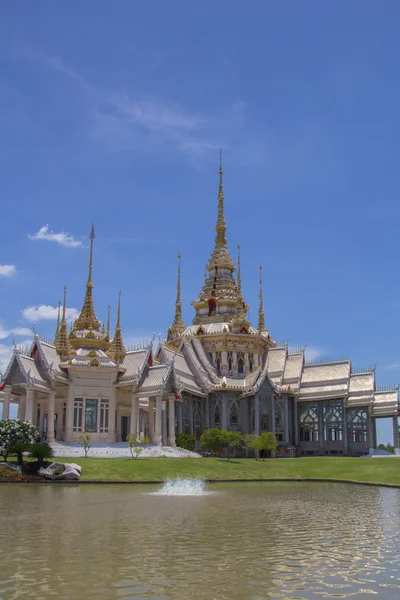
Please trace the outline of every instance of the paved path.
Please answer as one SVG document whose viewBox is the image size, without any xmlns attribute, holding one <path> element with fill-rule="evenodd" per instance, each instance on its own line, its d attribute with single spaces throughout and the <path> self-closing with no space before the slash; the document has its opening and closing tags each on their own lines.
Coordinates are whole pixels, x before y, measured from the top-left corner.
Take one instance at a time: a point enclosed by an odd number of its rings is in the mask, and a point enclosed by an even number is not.
<svg viewBox="0 0 400 600">
<path fill-rule="evenodd" d="M 98 443 L 93 443 L 88 453 L 88 457 L 95 458 L 118 458 L 131 457 L 131 455 L 128 443 L 119 442 L 114 444 Z M 169 458 L 200 458 L 199 454 L 185 450 L 181 448 L 163 447 L 154 446 L 150 444 L 143 447 L 143 452 L 138 456 L 141 458 L 158 457 L 165 456 Z M 54 456 L 59 458 L 68 457 L 84 457 L 84 449 L 77 443 L 54 442 L 50 444 L 53 450 Z"/>
</svg>

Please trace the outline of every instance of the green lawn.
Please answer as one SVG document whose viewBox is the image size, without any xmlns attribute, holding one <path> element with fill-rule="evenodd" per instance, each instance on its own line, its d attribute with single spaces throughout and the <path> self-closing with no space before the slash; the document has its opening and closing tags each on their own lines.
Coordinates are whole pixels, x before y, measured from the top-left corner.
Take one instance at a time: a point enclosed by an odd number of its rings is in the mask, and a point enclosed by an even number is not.
<svg viewBox="0 0 400 600">
<path fill-rule="evenodd" d="M 275 478 L 320 478 L 345 479 L 363 482 L 373 482 L 393 484 L 400 484 L 400 458 L 382 458 L 310 457 L 291 459 L 271 459 L 255 461 L 254 459 L 234 459 L 228 462 L 224 459 L 214 458 L 185 459 L 171 458 L 138 459 L 124 458 L 88 458 L 59 459 L 63 462 L 76 462 L 83 467 L 81 480 L 93 480 L 105 481 L 128 480 L 157 481 L 180 477 L 198 477 L 204 479 L 252 479 Z"/>
</svg>

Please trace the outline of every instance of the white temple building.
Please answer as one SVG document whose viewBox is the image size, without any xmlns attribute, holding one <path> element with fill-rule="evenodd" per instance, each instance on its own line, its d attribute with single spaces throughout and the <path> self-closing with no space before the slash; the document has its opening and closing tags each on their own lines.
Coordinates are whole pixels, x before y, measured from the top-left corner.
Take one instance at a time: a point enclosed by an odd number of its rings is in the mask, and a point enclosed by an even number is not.
<svg viewBox="0 0 400 600">
<path fill-rule="evenodd" d="M 192 324 L 186 327 L 182 317 L 179 261 L 175 316 L 165 341 L 156 347 L 153 342 L 139 350 L 127 351 L 123 342 L 119 301 L 115 333 L 111 339 L 109 322 L 106 330 L 97 318 L 94 309 L 92 280 L 94 229 L 90 233 L 89 271 L 82 311 L 69 333 L 66 318 L 66 288 L 53 344 L 49 344 L 36 335 L 28 354 L 16 349 L 2 380 L 3 419 L 9 416 L 10 402 L 18 402 L 18 418 L 33 421 L 42 439 L 76 442 L 84 431 L 91 433 L 93 442 L 124 442 L 129 434 L 147 435 L 154 445 L 175 446 L 175 434 L 182 431 L 194 433 L 198 441 L 205 428 L 216 427 L 248 433 L 274 432 L 279 444 L 278 455 L 358 455 L 367 453 L 376 446 L 376 418 L 392 417 L 394 442 L 398 448 L 398 389 L 376 391 L 375 369 L 355 373 L 349 360 L 307 363 L 302 349 L 294 351 L 275 343 L 265 325 L 262 288 L 262 270 L 260 266 L 260 299 L 257 328 L 247 318 L 249 307 L 243 298 L 240 265 L 240 246 L 237 267 L 227 247 L 222 172 L 220 168 L 215 246 L 207 265 L 207 273 L 198 298 L 192 303 L 195 313 Z"/>
</svg>

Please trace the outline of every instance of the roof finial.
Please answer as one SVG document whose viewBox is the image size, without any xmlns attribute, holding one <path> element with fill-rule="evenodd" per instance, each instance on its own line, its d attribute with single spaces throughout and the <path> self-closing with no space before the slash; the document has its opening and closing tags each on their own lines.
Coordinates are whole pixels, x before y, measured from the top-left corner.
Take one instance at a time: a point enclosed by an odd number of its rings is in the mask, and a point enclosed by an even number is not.
<svg viewBox="0 0 400 600">
<path fill-rule="evenodd" d="M 263 268 L 261 264 L 259 267 L 260 273 L 260 287 L 259 300 L 260 300 L 258 316 L 258 329 L 259 333 L 267 332 L 266 331 L 265 321 L 264 314 L 263 300 L 263 296 L 262 285 L 263 287 L 262 270 Z"/>
<path fill-rule="evenodd" d="M 105 341 L 109 342 L 110 340 L 110 313 L 111 307 L 112 306 L 108 305 L 108 312 L 107 327 L 105 339 Z"/>
</svg>

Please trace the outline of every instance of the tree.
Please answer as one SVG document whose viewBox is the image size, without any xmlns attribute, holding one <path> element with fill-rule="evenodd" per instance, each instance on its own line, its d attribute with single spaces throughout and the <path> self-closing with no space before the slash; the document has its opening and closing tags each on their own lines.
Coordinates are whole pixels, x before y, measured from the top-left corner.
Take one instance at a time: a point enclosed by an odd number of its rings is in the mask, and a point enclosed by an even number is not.
<svg viewBox="0 0 400 600">
<path fill-rule="evenodd" d="M 34 441 L 37 434 L 36 427 L 30 422 L 28 421 L 5 419 L 0 420 L 0 453 L 6 462 L 9 455 L 12 454 L 17 454 L 19 464 L 23 467 L 23 453 L 29 449 L 29 445 Z"/>
<path fill-rule="evenodd" d="M 276 452 L 277 448 L 277 440 L 275 436 L 272 432 L 266 432 L 260 435 L 259 444 L 259 449 L 263 454 L 263 461 L 265 452 Z"/>
<path fill-rule="evenodd" d="M 229 432 L 225 432 L 228 433 L 228 460 L 229 462 L 230 453 L 234 453 L 235 451 L 236 450 L 242 448 L 243 443 L 244 439 L 243 435 L 239 432 L 235 432 L 231 431 Z"/>
<path fill-rule="evenodd" d="M 29 452 L 31 457 L 36 459 L 39 463 L 39 467 L 44 467 L 44 460 L 53 458 L 53 453 L 52 449 L 50 445 L 46 443 L 33 443 L 29 448 Z"/>
<path fill-rule="evenodd" d="M 215 454 L 219 452 L 224 446 L 224 442 L 223 435 L 221 435 L 222 430 L 216 428 L 212 428 L 204 431 L 200 439 L 201 445 L 204 450 L 209 451 Z"/>
<path fill-rule="evenodd" d="M 132 458 L 136 458 L 142 453 L 143 449 L 141 445 L 140 444 L 140 440 L 138 440 L 136 435 L 134 434 L 130 434 L 127 438 L 128 443 Z"/>
<path fill-rule="evenodd" d="M 176 434 L 176 446 L 190 451 L 194 451 L 195 449 L 195 436 L 196 435 L 183 432 L 181 433 Z"/>
<path fill-rule="evenodd" d="M 256 460 L 258 460 L 258 458 L 260 447 L 260 436 L 257 434 L 249 434 L 244 437 L 244 443 L 247 448 L 252 452 L 255 459 Z"/>
<path fill-rule="evenodd" d="M 92 435 L 87 432 L 83 432 L 85 433 L 82 433 L 79 439 L 79 442 L 82 446 L 84 450 L 85 454 L 85 458 L 86 458 L 91 447 L 91 439 Z"/>
</svg>

